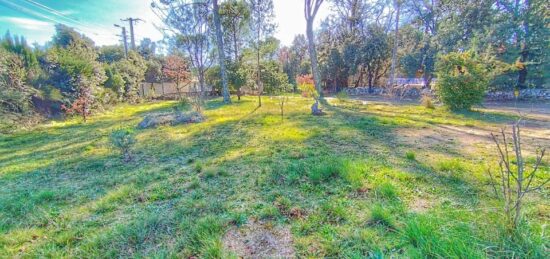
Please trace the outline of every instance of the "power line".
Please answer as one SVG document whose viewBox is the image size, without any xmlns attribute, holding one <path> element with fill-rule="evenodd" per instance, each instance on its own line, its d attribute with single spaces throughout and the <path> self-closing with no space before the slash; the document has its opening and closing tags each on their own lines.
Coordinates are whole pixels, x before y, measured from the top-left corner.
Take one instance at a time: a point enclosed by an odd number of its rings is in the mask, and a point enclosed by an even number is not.
<svg viewBox="0 0 550 259">
<path fill-rule="evenodd" d="M 78 24 L 85 27 L 92 29 L 91 25 L 92 26 L 101 27 L 106 30 L 108 28 L 104 26 L 99 24 L 94 23 L 86 24 L 72 18 L 68 16 L 57 10 L 32 0 L 24 0 L 27 2 L 49 13 L 64 19 L 75 24 Z"/>
<path fill-rule="evenodd" d="M 73 26 L 75 30 L 81 33 L 86 33 L 81 29 L 77 27 L 84 27 L 89 30 L 91 34 L 98 36 L 103 35 L 94 31 L 95 29 L 83 23 L 77 21 L 70 18 L 65 17 L 65 19 L 69 19 L 72 21 L 67 21 L 61 20 L 55 18 L 36 11 L 24 6 L 11 2 L 8 0 L 0 0 L 0 4 L 2 4 L 7 7 L 13 10 L 35 17 L 47 20 L 56 24 L 67 24 Z M 41 7 L 44 9 L 49 7 Z M 48 11 L 51 15 L 53 13 Z M 60 14 L 55 16 L 61 16 Z M 77 24 L 75 27 L 75 22 Z"/>
</svg>

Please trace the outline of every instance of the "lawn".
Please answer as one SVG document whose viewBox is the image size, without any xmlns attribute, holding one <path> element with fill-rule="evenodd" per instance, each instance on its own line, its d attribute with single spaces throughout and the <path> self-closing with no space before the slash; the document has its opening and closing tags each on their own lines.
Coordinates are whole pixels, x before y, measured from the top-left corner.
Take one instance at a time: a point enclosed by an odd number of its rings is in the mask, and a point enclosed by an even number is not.
<svg viewBox="0 0 550 259">
<path fill-rule="evenodd" d="M 526 219 L 517 234 L 508 232 L 503 224 L 500 208 L 486 173 L 487 166 L 496 169 L 495 150 L 487 135 L 517 118 L 513 112 L 481 109 L 466 113 L 451 113 L 440 107 L 433 110 L 414 104 L 330 99 L 325 116 L 310 116 L 311 100 L 293 96 L 285 107 L 285 116 L 281 117 L 277 98 L 264 97 L 264 106 L 257 108 L 256 98 L 247 97 L 230 105 L 222 105 L 220 99 L 208 101 L 204 113 L 207 119 L 203 123 L 138 130 L 133 162 L 125 163 L 109 141 L 110 132 L 120 128 L 135 127 L 147 114 L 172 110 L 179 103 L 161 102 L 119 106 L 110 111 L 94 116 L 85 124 L 77 118 L 61 122 L 51 122 L 32 130 L 9 135 L 0 135 L 0 257 L 88 258 L 93 257 L 196 257 L 205 258 L 251 256 L 343 257 L 476 258 L 492 257 L 543 258 L 548 255 L 549 237 L 547 227 L 550 217 L 549 187 L 529 195 L 525 207 Z M 536 144 L 549 147 L 550 115 L 532 119 L 525 127 L 526 154 L 531 157 Z M 547 178 L 550 170 L 547 157 L 541 169 Z"/>
</svg>

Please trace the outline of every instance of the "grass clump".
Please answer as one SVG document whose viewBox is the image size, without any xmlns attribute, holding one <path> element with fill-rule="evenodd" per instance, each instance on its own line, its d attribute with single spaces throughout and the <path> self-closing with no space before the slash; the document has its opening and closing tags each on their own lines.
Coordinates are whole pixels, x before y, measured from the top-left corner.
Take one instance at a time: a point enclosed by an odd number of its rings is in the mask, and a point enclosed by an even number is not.
<svg viewBox="0 0 550 259">
<path fill-rule="evenodd" d="M 376 186 L 375 191 L 377 196 L 381 198 L 390 200 L 394 200 L 398 198 L 398 192 L 396 187 L 392 184 L 388 182 L 384 182 Z"/>
<path fill-rule="evenodd" d="M 201 258 L 220 258 L 222 253 L 221 240 L 224 230 L 224 225 L 219 218 L 212 216 L 207 216 L 196 220 L 186 219 L 180 226 L 180 227 L 185 235 L 184 240 L 185 251 L 188 256 L 198 256 Z"/>
<path fill-rule="evenodd" d="M 433 217 L 416 217 L 409 220 L 406 224 L 403 230 L 403 236 L 410 246 L 406 249 L 409 254 L 414 255 L 424 255 L 435 258 L 485 258 L 478 246 L 478 242 L 467 229 L 451 227 L 452 228 L 442 227 L 444 223 Z"/>
<path fill-rule="evenodd" d="M 331 178 L 340 174 L 341 170 L 341 161 L 338 159 L 326 159 L 326 162 L 321 162 L 310 167 L 310 168 L 307 174 L 310 181 L 315 184 L 319 184 Z"/>
<path fill-rule="evenodd" d="M 340 173 L 341 177 L 349 184 L 355 189 L 359 189 L 363 186 L 363 182 L 367 173 L 367 169 L 364 163 L 362 162 L 351 160 L 344 160 L 341 164 Z"/>
<path fill-rule="evenodd" d="M 416 160 L 416 154 L 412 151 L 407 151 L 405 155 L 406 159 L 413 161 Z"/>
<path fill-rule="evenodd" d="M 376 205 L 372 208 L 370 216 L 370 222 L 373 224 L 382 225 L 389 228 L 395 228 L 395 224 L 390 212 L 385 209 L 380 205 Z"/>
<path fill-rule="evenodd" d="M 452 180 L 457 180 L 461 178 L 467 170 L 463 163 L 458 159 L 450 159 L 448 160 L 444 160 L 437 163 L 436 167 L 438 171 L 443 172 L 449 174 Z"/>
<path fill-rule="evenodd" d="M 324 217 L 326 222 L 333 223 L 339 223 L 345 221 L 347 218 L 349 213 L 344 203 L 344 201 L 337 199 L 335 200 L 330 200 L 326 201 L 321 204 L 321 212 Z"/>
</svg>

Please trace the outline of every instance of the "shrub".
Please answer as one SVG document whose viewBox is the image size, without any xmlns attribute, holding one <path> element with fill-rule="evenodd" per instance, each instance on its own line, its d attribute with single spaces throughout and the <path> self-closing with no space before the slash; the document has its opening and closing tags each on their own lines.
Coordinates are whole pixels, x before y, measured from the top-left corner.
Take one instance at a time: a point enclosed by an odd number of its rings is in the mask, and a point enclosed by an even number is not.
<svg viewBox="0 0 550 259">
<path fill-rule="evenodd" d="M 457 53 L 455 52 L 440 56 L 436 64 L 437 84 L 436 82 L 437 93 L 441 101 L 452 110 L 469 110 L 473 105 L 481 103 L 483 100 L 485 92 L 488 86 L 489 78 L 489 74 L 486 68 L 475 55 L 474 53 L 469 51 L 464 53 Z"/>
<path fill-rule="evenodd" d="M 301 90 L 303 98 L 304 97 L 308 97 L 316 99 L 319 97 L 319 94 L 315 88 L 315 87 L 312 75 L 303 75 L 297 77 L 298 88 Z"/>
<path fill-rule="evenodd" d="M 131 150 L 134 145 L 137 141 L 136 141 L 134 132 L 130 129 L 120 129 L 112 132 L 110 138 L 112 144 L 115 148 L 119 149 L 122 155 L 125 162 L 128 162 L 132 160 Z"/>
</svg>

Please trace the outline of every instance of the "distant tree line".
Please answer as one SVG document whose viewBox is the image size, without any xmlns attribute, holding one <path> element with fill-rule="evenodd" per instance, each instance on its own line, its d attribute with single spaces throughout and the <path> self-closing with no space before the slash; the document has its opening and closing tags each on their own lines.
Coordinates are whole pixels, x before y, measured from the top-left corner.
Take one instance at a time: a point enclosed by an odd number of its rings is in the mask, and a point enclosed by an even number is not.
<svg viewBox="0 0 550 259">
<path fill-rule="evenodd" d="M 207 86 L 213 86 L 213 91 L 229 102 L 229 94 L 255 93 L 261 106 L 261 95 L 299 90 L 295 78 L 311 75 L 318 90 L 338 92 L 347 87 L 367 86 L 371 89 L 391 85 L 397 77 L 422 78 L 426 87 L 432 87 L 439 61 L 447 54 L 469 52 L 465 57 L 475 58 L 475 62 L 483 64 L 491 75 L 487 82 L 491 89 L 523 89 L 533 87 L 549 87 L 549 15 L 547 1 L 539 0 L 309 0 L 299 1 L 308 24 L 312 24 L 316 7 L 322 3 L 333 13 L 323 20 L 320 27 L 296 36 L 290 46 L 282 46 L 274 36 L 276 28 L 273 0 L 153 0 L 152 9 L 163 19 L 168 47 L 160 56 L 155 42 L 145 38 L 135 52 L 131 51 L 126 59 L 122 46 L 96 46 L 92 40 L 65 25 L 58 25 L 52 41 L 43 46 L 30 46 L 23 38 L 7 34 L 0 39 L 0 108 L 3 121 L 19 121 L 38 110 L 50 114 L 78 114 L 85 118 L 93 112 L 119 102 L 139 102 L 144 98 L 138 94 L 140 82 L 175 82 L 179 90 L 193 81 L 203 95 Z M 317 76 L 312 70 L 313 66 L 319 71 Z"/>
</svg>

